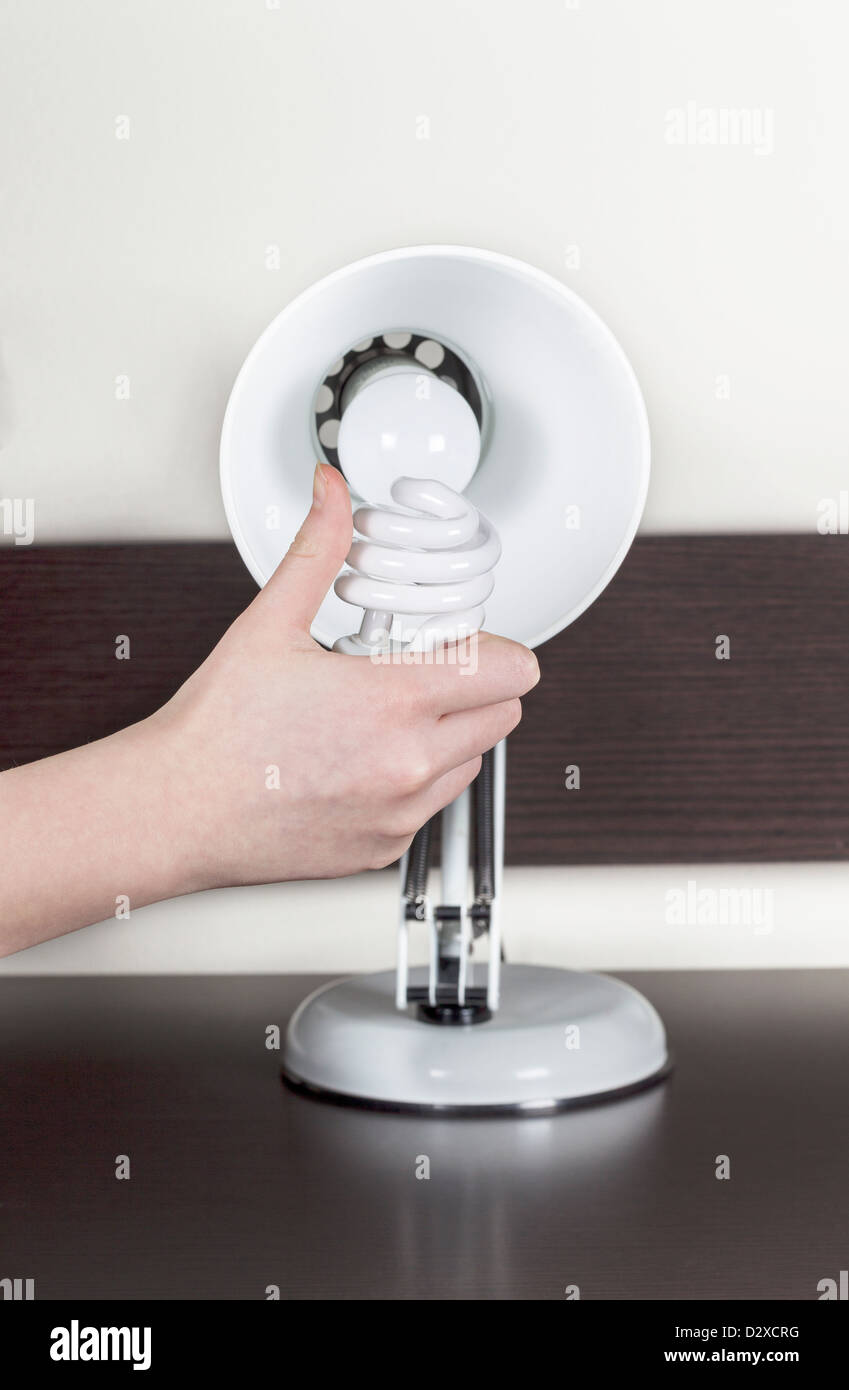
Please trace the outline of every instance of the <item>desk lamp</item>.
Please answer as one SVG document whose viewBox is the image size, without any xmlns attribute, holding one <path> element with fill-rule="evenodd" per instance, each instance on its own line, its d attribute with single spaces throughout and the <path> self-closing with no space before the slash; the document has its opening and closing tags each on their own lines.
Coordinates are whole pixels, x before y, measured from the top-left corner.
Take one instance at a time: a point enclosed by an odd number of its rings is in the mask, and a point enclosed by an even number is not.
<svg viewBox="0 0 849 1390">
<path fill-rule="evenodd" d="M 427 246 L 389 251 L 349 265 L 309 287 L 281 312 L 250 351 L 230 395 L 221 440 L 221 483 L 229 525 L 243 559 L 260 586 L 275 571 L 308 508 L 316 456 L 344 473 L 354 502 L 355 539 L 345 568 L 316 615 L 311 634 L 322 645 L 373 659 L 473 660 L 473 633 L 483 626 L 535 648 L 578 617 L 604 589 L 627 553 L 644 507 L 651 448 L 644 404 L 633 370 L 611 332 L 581 299 L 555 279 L 515 259 L 468 247 Z M 286 1037 L 282 1069 L 291 1086 L 329 1099 L 393 1110 L 534 1114 L 629 1093 L 661 1079 L 669 1068 L 663 1024 L 648 1000 L 617 978 L 502 962 L 501 905 L 506 780 L 504 743 L 485 755 L 478 779 L 440 815 L 440 891 L 431 891 L 433 822 L 420 829 L 402 863 L 396 969 L 339 981 L 316 990 L 295 1012 Z M 427 935 L 429 965 L 408 967 L 410 931 Z"/>
</svg>

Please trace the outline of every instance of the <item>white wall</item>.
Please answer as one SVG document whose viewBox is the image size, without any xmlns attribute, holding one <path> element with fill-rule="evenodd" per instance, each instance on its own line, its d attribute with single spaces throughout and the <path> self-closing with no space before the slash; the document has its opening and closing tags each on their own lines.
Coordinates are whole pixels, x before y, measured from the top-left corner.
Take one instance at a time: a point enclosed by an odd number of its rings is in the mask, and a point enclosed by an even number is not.
<svg viewBox="0 0 849 1390">
<path fill-rule="evenodd" d="M 753 968 L 849 965 L 846 904 L 849 900 L 849 864 L 681 865 L 507 869 L 502 902 L 507 959 L 577 968 L 620 969 Z M 111 920 L 0 960 L 0 974 L 336 972 L 393 968 L 398 885 L 394 873 L 375 873 L 344 880 L 218 890 L 133 911 L 129 920 Z M 426 962 L 422 928 L 410 954 L 417 964 Z"/>
<path fill-rule="evenodd" d="M 525 258 L 566 280 L 607 318 L 633 360 L 647 397 L 654 435 L 655 473 L 644 530 L 814 529 L 818 500 L 849 486 L 845 340 L 849 291 L 849 188 L 845 175 L 849 90 L 845 77 L 849 8 L 829 0 L 367 0 L 60 0 L 3 0 L 0 67 L 0 496 L 35 497 L 38 541 L 227 536 L 215 475 L 218 431 L 229 386 L 248 347 L 275 312 L 312 279 L 353 258 L 393 245 L 432 241 L 478 244 Z M 669 113 L 692 102 L 709 111 L 744 109 L 768 123 L 743 146 L 669 144 Z M 115 400 L 115 378 L 130 376 L 130 399 Z M 264 268 L 268 246 L 280 247 L 280 270 Z M 129 118 L 129 139 L 115 138 L 120 117 Z"/>
</svg>

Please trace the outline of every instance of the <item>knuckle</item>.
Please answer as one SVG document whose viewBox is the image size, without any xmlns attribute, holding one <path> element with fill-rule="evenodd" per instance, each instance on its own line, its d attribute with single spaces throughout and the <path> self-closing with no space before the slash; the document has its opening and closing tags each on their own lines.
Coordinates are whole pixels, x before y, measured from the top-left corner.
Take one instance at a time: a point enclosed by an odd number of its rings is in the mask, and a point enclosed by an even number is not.
<svg viewBox="0 0 849 1390">
<path fill-rule="evenodd" d="M 415 794 L 419 790 L 426 780 L 426 770 L 423 760 L 399 759 L 391 764 L 385 779 L 385 783 L 390 792 L 397 797 L 403 797 Z"/>
<path fill-rule="evenodd" d="M 294 559 L 316 559 L 320 552 L 316 543 L 316 539 L 311 528 L 305 524 L 298 531 L 291 543 L 287 554 Z"/>
<path fill-rule="evenodd" d="M 403 748 L 399 756 L 394 759 L 392 784 L 396 792 L 402 795 L 410 795 L 419 791 L 433 780 L 435 767 L 433 753 L 429 748 L 411 743 Z"/>
<path fill-rule="evenodd" d="M 393 828 L 395 835 L 404 837 L 408 844 L 421 827 L 423 820 L 421 816 L 417 816 L 407 813 L 399 816 Z"/>
<path fill-rule="evenodd" d="M 413 835 L 396 835 L 381 840 L 374 848 L 368 867 L 373 870 L 378 870 L 386 868 L 393 864 L 402 857 L 409 847 Z"/>
<path fill-rule="evenodd" d="M 432 755 L 428 752 L 423 752 L 414 760 L 411 770 L 415 787 L 419 788 L 428 784 L 434 779 L 435 771 L 435 764 Z"/>
</svg>

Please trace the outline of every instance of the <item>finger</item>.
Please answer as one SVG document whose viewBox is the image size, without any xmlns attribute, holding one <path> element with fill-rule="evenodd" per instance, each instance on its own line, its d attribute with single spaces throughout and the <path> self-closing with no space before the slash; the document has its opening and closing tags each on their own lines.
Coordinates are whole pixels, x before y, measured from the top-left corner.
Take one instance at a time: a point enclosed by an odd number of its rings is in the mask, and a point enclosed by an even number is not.
<svg viewBox="0 0 849 1390">
<path fill-rule="evenodd" d="M 533 652 L 522 645 L 505 638 L 482 632 L 461 643 L 430 653 L 415 654 L 416 659 L 406 659 L 398 676 L 417 689 L 420 707 L 435 716 L 497 704 L 526 694 L 539 681 L 539 667 Z"/>
<path fill-rule="evenodd" d="M 352 524 L 350 495 L 342 475 L 329 465 L 319 464 L 315 470 L 313 503 L 299 531 L 282 560 L 255 602 L 260 612 L 272 615 L 276 623 L 308 634 L 312 621 L 344 562 L 352 541 Z"/>
<path fill-rule="evenodd" d="M 440 773 L 448 771 L 480 755 L 508 736 L 521 720 L 522 709 L 520 700 L 517 698 L 472 711 L 462 711 L 446 715 L 439 719 L 436 726 L 434 757 Z"/>
<path fill-rule="evenodd" d="M 459 797 L 479 773 L 481 765 L 481 757 L 476 757 L 442 775 L 429 788 L 412 799 L 406 810 L 409 823 L 418 828 Z"/>
</svg>

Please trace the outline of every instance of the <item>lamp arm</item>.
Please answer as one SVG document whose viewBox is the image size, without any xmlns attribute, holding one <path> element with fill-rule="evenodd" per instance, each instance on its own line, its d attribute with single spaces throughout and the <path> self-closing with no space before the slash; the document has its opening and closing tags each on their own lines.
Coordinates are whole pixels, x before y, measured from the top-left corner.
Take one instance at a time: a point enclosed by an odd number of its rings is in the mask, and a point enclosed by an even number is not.
<svg viewBox="0 0 849 1390">
<path fill-rule="evenodd" d="M 402 861 L 396 977 L 396 1007 L 403 1010 L 415 1002 L 431 1021 L 451 1022 L 455 1016 L 466 1022 L 489 1017 L 499 1006 L 501 951 L 501 894 L 503 870 L 506 779 L 506 741 L 484 754 L 481 770 L 473 785 L 441 813 L 442 877 L 442 902 L 435 907 L 428 893 L 428 872 L 436 816 L 418 831 Z M 429 935 L 428 986 L 409 985 L 409 928 L 414 922 L 425 922 Z M 474 986 L 472 953 L 474 940 L 487 933 L 490 939 L 486 988 Z M 472 901 L 468 901 L 469 867 L 473 878 Z"/>
</svg>

